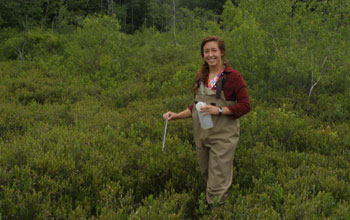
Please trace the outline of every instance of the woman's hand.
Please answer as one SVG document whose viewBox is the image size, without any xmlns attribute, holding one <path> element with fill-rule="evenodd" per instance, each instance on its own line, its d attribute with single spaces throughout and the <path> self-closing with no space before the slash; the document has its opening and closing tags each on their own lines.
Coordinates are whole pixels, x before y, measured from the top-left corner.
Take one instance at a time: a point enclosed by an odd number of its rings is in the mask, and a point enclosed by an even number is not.
<svg viewBox="0 0 350 220">
<path fill-rule="evenodd" d="M 200 113 L 204 113 L 203 116 L 210 115 L 208 114 L 214 115 L 218 115 L 219 113 L 219 107 L 211 105 L 206 105 L 200 109 Z"/>
<path fill-rule="evenodd" d="M 174 120 L 179 118 L 178 114 L 173 112 L 168 112 L 163 114 L 163 118 L 166 120 L 168 114 L 168 120 L 171 121 L 169 120 Z"/>
</svg>

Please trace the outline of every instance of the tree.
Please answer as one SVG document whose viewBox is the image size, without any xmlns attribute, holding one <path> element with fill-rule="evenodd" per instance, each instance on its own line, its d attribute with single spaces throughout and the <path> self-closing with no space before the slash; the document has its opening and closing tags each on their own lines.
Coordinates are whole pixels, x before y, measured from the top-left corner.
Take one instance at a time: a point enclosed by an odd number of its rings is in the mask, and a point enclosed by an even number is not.
<svg viewBox="0 0 350 220">
<path fill-rule="evenodd" d="M 245 79 L 249 80 L 252 84 L 258 83 L 263 77 L 263 73 L 267 70 L 268 57 L 266 54 L 265 44 L 267 37 L 266 32 L 261 28 L 259 23 L 256 21 L 255 16 L 247 11 L 246 9 L 234 6 L 231 0 L 227 0 L 224 6 L 224 10 L 221 17 L 222 20 L 221 25 L 224 30 L 224 36 L 226 44 L 228 57 L 232 60 L 231 64 L 237 68 L 240 71 L 245 74 Z"/>
<path fill-rule="evenodd" d="M 175 46 L 177 46 L 176 33 L 176 11 L 175 0 L 171 0 L 173 1 L 173 26 L 174 38 Z"/>
<path fill-rule="evenodd" d="M 45 0 L 33 0 L 29 1 L 23 0 L 14 1 L 8 0 L 2 0 L 0 3 L 0 15 L 3 21 L 3 27 L 19 27 L 23 29 L 39 23 L 44 15 L 42 6 Z"/>
</svg>

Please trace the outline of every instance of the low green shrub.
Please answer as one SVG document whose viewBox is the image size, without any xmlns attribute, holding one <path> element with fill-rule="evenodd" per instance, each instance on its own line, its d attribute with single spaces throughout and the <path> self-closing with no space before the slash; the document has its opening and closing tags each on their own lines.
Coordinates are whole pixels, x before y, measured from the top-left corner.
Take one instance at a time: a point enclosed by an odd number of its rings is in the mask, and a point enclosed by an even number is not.
<svg viewBox="0 0 350 220">
<path fill-rule="evenodd" d="M 148 220 L 155 219 L 185 219 L 187 214 L 189 213 L 188 206 L 191 199 L 189 195 L 184 193 L 179 194 L 172 191 L 166 191 L 158 197 L 154 198 L 152 194 L 145 199 L 144 199 L 141 206 L 136 209 L 129 217 L 129 219 L 150 219 Z"/>
<path fill-rule="evenodd" d="M 325 127 L 321 124 L 313 122 L 311 118 L 299 115 L 293 112 L 285 110 L 284 108 L 272 109 L 268 110 L 261 106 L 253 109 L 254 110 L 242 119 L 241 145 L 248 147 L 260 142 L 279 150 L 305 152 L 315 152 L 327 155 L 335 155 L 342 154 L 347 148 L 347 138 L 339 138 L 339 133 L 343 133 L 343 129 L 349 130 L 349 126 L 342 126 L 342 129 L 328 125 Z"/>
</svg>

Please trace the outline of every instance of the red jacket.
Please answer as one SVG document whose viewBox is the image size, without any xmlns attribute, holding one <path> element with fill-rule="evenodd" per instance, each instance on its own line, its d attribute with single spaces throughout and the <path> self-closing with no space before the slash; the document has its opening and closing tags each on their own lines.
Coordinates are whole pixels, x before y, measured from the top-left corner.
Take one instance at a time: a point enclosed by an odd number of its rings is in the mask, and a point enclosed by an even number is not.
<svg viewBox="0 0 350 220">
<path fill-rule="evenodd" d="M 228 101 L 237 101 L 237 103 L 231 106 L 228 106 L 229 110 L 233 113 L 233 117 L 234 119 L 238 118 L 242 116 L 250 111 L 250 102 L 246 85 L 242 76 L 241 73 L 236 70 L 231 68 L 227 63 L 225 66 L 224 72 L 226 75 L 226 77 L 224 81 L 224 86 L 223 92 L 224 90 L 225 99 Z M 193 103 L 192 105 L 188 107 L 192 113 Z M 208 78 L 205 83 L 205 86 L 208 86 Z M 200 77 L 197 73 L 196 78 Z"/>
</svg>

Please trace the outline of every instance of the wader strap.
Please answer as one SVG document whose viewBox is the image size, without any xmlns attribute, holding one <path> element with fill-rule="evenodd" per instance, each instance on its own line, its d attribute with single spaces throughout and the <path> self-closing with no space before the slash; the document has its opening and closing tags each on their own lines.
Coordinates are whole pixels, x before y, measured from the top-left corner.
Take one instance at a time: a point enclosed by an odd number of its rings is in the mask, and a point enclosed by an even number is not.
<svg viewBox="0 0 350 220">
<path fill-rule="evenodd" d="M 195 87 L 196 85 L 198 89 L 200 86 L 200 78 L 196 79 L 195 80 Z"/>
<path fill-rule="evenodd" d="M 224 72 L 223 77 L 219 78 L 219 79 L 216 84 L 216 99 L 220 99 L 221 95 L 221 90 L 222 92 L 224 85 L 223 87 L 224 83 L 224 82 L 226 75 Z"/>
</svg>

